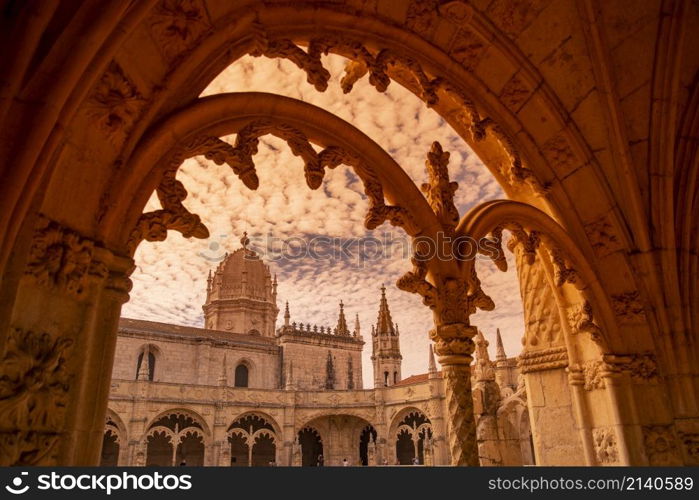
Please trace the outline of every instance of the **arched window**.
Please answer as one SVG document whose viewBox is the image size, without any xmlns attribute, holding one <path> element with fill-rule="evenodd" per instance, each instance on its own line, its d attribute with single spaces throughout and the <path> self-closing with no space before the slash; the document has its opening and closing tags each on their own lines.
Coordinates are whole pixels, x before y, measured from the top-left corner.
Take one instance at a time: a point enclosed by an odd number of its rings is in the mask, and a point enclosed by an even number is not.
<svg viewBox="0 0 699 500">
<path fill-rule="evenodd" d="M 137 360 L 136 375 L 136 380 L 146 380 L 153 381 L 154 377 L 156 360 L 155 355 L 150 346 L 146 346 L 140 353 Z M 144 358 L 146 358 L 147 362 L 147 366 L 143 366 Z"/>
<path fill-rule="evenodd" d="M 235 370 L 235 376 L 234 387 L 248 387 L 248 382 L 249 384 L 248 378 L 249 372 L 248 367 L 243 364 L 239 364 Z"/>
<path fill-rule="evenodd" d="M 387 372 L 384 372 L 384 385 L 386 388 L 389 384 L 389 372 L 385 371 Z"/>
<path fill-rule="evenodd" d="M 398 380 L 397 378 L 398 376 L 397 372 L 394 372 L 393 375 L 393 383 L 394 385 L 397 384 Z"/>
</svg>

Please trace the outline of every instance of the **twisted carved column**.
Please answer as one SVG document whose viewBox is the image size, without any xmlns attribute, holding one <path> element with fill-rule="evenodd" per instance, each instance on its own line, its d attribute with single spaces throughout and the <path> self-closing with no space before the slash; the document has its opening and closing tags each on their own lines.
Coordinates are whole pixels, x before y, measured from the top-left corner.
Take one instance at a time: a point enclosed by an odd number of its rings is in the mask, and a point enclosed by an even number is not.
<svg viewBox="0 0 699 500">
<path fill-rule="evenodd" d="M 447 429 L 452 465 L 459 466 L 478 466 L 479 462 L 471 383 L 471 372 L 470 367 L 474 345 L 472 338 L 477 332 L 477 328 L 460 323 L 438 326 L 429 333 L 435 344 L 435 351 L 439 357 L 439 361 L 442 366 L 445 383 L 445 394 L 447 406 Z"/>
</svg>

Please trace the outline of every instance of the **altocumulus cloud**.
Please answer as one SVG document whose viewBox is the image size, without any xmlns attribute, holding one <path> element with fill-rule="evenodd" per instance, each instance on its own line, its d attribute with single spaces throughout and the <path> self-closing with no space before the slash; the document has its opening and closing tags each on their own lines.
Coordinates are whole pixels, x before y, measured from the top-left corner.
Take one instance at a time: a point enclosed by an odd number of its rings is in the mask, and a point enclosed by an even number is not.
<svg viewBox="0 0 699 500">
<path fill-rule="evenodd" d="M 268 245 L 271 237 L 278 239 L 323 237 L 340 239 L 374 237 L 387 242 L 393 251 L 383 258 L 359 258 L 356 246 L 348 255 L 331 258 L 276 258 L 271 265 L 279 280 L 279 306 L 289 301 L 293 321 L 330 326 L 336 325 L 339 299 L 343 300 L 350 325 L 358 314 L 365 342 L 363 374 L 366 388 L 372 385 L 370 326 L 376 322 L 380 285 L 386 284 L 391 312 L 400 329 L 404 376 L 426 372 L 431 313 L 416 296 L 398 290 L 393 283 L 411 267 L 404 233 L 386 224 L 371 233 L 362 226 L 368 204 L 359 179 L 344 165 L 327 172 L 322 188 L 311 192 L 304 183 L 302 160 L 292 154 L 285 142 L 269 136 L 262 138 L 255 160 L 261 183 L 257 191 L 247 190 L 227 166 L 218 166 L 200 157 L 185 161 L 177 176 L 188 188 L 187 209 L 201 216 L 212 233 L 208 240 L 187 239 L 172 231 L 165 242 L 141 244 L 136 254 L 137 269 L 130 301 L 124 307 L 123 316 L 197 326 L 203 325 L 201 306 L 205 298 L 206 275 L 224 252 L 234 250 L 243 231 L 248 232 L 256 249 L 271 258 L 279 255 Z M 327 110 L 356 126 L 391 154 L 418 185 L 425 180 L 424 160 L 432 142 L 437 139 L 450 154 L 450 176 L 460 184 L 455 198 L 461 215 L 477 203 L 505 196 L 487 168 L 443 119 L 407 90 L 393 83 L 385 93 L 379 93 L 363 78 L 349 95 L 343 94 L 339 84 L 345 59 L 330 55 L 323 61 L 333 76 L 327 91 L 321 94 L 305 81 L 305 74 L 288 61 L 243 57 L 218 76 L 201 95 L 249 91 L 268 92 L 300 99 Z M 472 322 L 484 331 L 494 350 L 495 329 L 499 326 L 509 355 L 520 353 L 523 328 L 522 308 L 512 255 L 507 254 L 511 270 L 502 274 L 489 263 L 479 263 L 478 268 L 484 289 L 496 300 L 496 311 L 474 315 Z M 159 209 L 158 200 L 152 196 L 145 210 Z"/>
</svg>

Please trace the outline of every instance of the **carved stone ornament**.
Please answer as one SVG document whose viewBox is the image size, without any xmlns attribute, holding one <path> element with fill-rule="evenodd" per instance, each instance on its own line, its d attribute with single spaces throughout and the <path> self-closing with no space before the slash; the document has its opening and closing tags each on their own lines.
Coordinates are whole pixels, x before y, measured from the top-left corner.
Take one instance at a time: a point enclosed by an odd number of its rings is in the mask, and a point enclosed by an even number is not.
<svg viewBox="0 0 699 500">
<path fill-rule="evenodd" d="M 568 366 L 568 356 L 566 346 L 560 346 L 542 350 L 538 350 L 529 352 L 525 352 L 518 357 L 518 366 L 522 373 L 527 373 L 539 371 L 563 368 Z"/>
<path fill-rule="evenodd" d="M 307 74 L 307 81 L 320 91 L 326 90 L 331 75 L 322 65 L 321 56 L 334 51 L 350 59 L 345 69 L 345 74 L 340 83 L 344 93 L 349 93 L 358 80 L 368 74 L 369 83 L 380 92 L 386 92 L 393 75 L 401 75 L 404 84 L 423 100 L 427 106 L 434 106 L 443 98 L 453 101 L 457 108 L 463 110 L 461 116 L 463 125 L 471 134 L 474 140 L 481 141 L 489 134 L 497 141 L 510 161 L 501 173 L 512 184 L 527 184 L 538 196 L 546 196 L 551 184 L 540 182 L 532 170 L 522 165 L 521 156 L 508 135 L 491 119 L 481 117 L 473 101 L 459 89 L 453 87 L 441 78 L 430 76 L 420 63 L 408 56 L 390 49 L 369 49 L 360 41 L 345 35 L 334 37 L 327 36 L 311 39 L 306 52 L 289 39 L 271 37 L 260 23 L 256 21 L 249 51 L 250 55 L 289 59 Z M 421 32 L 436 26 L 437 13 L 437 2 L 412 2 L 405 25 Z M 460 23 L 470 16 L 471 8 L 462 2 L 450 2 L 441 6 L 455 22 Z M 482 51 L 481 42 L 466 40 L 466 49 L 470 51 L 476 49 Z"/>
<path fill-rule="evenodd" d="M 151 32 L 154 39 L 165 55 L 171 61 L 175 61 L 191 50 L 204 35 L 211 31 L 211 26 L 206 8 L 202 0 L 161 0 L 150 19 Z"/>
<path fill-rule="evenodd" d="M 601 345 L 603 337 L 601 329 L 596 323 L 593 314 L 592 307 L 589 301 L 585 300 L 569 312 L 569 320 L 573 333 L 589 333 L 593 341 L 599 345 Z"/>
<path fill-rule="evenodd" d="M 651 426 L 643 426 L 643 436 L 646 454 L 651 466 L 665 466 L 682 465 L 682 462 L 678 447 L 677 439 L 672 425 L 653 425 Z"/>
<path fill-rule="evenodd" d="M 90 278 L 102 280 L 108 277 L 108 271 L 106 266 L 97 256 L 97 248 L 93 241 L 45 217 L 40 216 L 29 253 L 25 270 L 25 274 L 31 277 L 37 284 L 58 290 L 76 298 L 83 298 Z"/>
<path fill-rule="evenodd" d="M 601 465 L 612 465 L 618 463 L 618 450 L 615 433 L 612 428 L 597 428 L 592 430 L 594 448 L 597 461 Z"/>
<path fill-rule="evenodd" d="M 351 167 L 363 183 L 370 207 L 365 219 L 365 226 L 369 229 L 374 229 L 386 221 L 403 228 L 410 235 L 417 233 L 418 227 L 408 212 L 403 207 L 385 205 L 383 188 L 374 170 L 360 158 L 338 146 L 330 145 L 317 153 L 303 132 L 289 124 L 264 119 L 252 121 L 238 131 L 234 145 L 212 136 L 197 136 L 171 153 L 162 180 L 155 190 L 163 209 L 142 214 L 127 243 L 132 254 L 141 241 L 163 241 L 167 236 L 167 230 L 178 230 L 185 237 L 208 238 L 209 232 L 199 216 L 188 211 L 181 202 L 188 196 L 184 185 L 175 178 L 177 171 L 184 160 L 193 156 L 202 155 L 220 165 L 226 163 L 248 188 L 255 190 L 259 185 L 254 163 L 254 155 L 258 152 L 259 138 L 265 135 L 273 135 L 285 141 L 295 156 L 299 156 L 303 160 L 306 183 L 312 189 L 318 189 L 322 184 L 326 168 L 332 169 L 343 164 Z"/>
<path fill-rule="evenodd" d="M 65 352 L 74 343 L 71 339 L 14 328 L 10 332 L 0 366 L 0 466 L 51 465 L 55 459 L 55 447 L 61 433 L 68 396 L 70 377 L 65 368 Z"/>
<path fill-rule="evenodd" d="M 123 140 L 134 122 L 145 100 L 134 84 L 126 75 L 123 70 L 116 62 L 112 61 L 93 90 L 89 99 L 88 108 L 88 114 L 95 122 L 99 130 L 103 132 L 114 145 Z"/>
</svg>

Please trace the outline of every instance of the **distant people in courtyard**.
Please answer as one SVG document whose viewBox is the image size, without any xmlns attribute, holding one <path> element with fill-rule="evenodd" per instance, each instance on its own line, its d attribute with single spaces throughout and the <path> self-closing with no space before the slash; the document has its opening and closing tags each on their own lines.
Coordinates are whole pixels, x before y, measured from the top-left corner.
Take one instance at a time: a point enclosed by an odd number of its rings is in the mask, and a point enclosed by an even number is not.
<svg viewBox="0 0 699 500">
<path fill-rule="evenodd" d="M 342 465 L 346 467 L 349 466 L 349 462 L 348 462 L 347 458 L 344 458 L 342 464 Z"/>
<path fill-rule="evenodd" d="M 419 459 L 418 457 L 414 457 L 412 460 L 412 465 L 417 466 L 415 465 L 420 465 Z"/>
<path fill-rule="evenodd" d="M 324 466 L 324 459 L 322 454 L 319 454 L 317 460 L 317 466 L 321 467 Z"/>
</svg>

